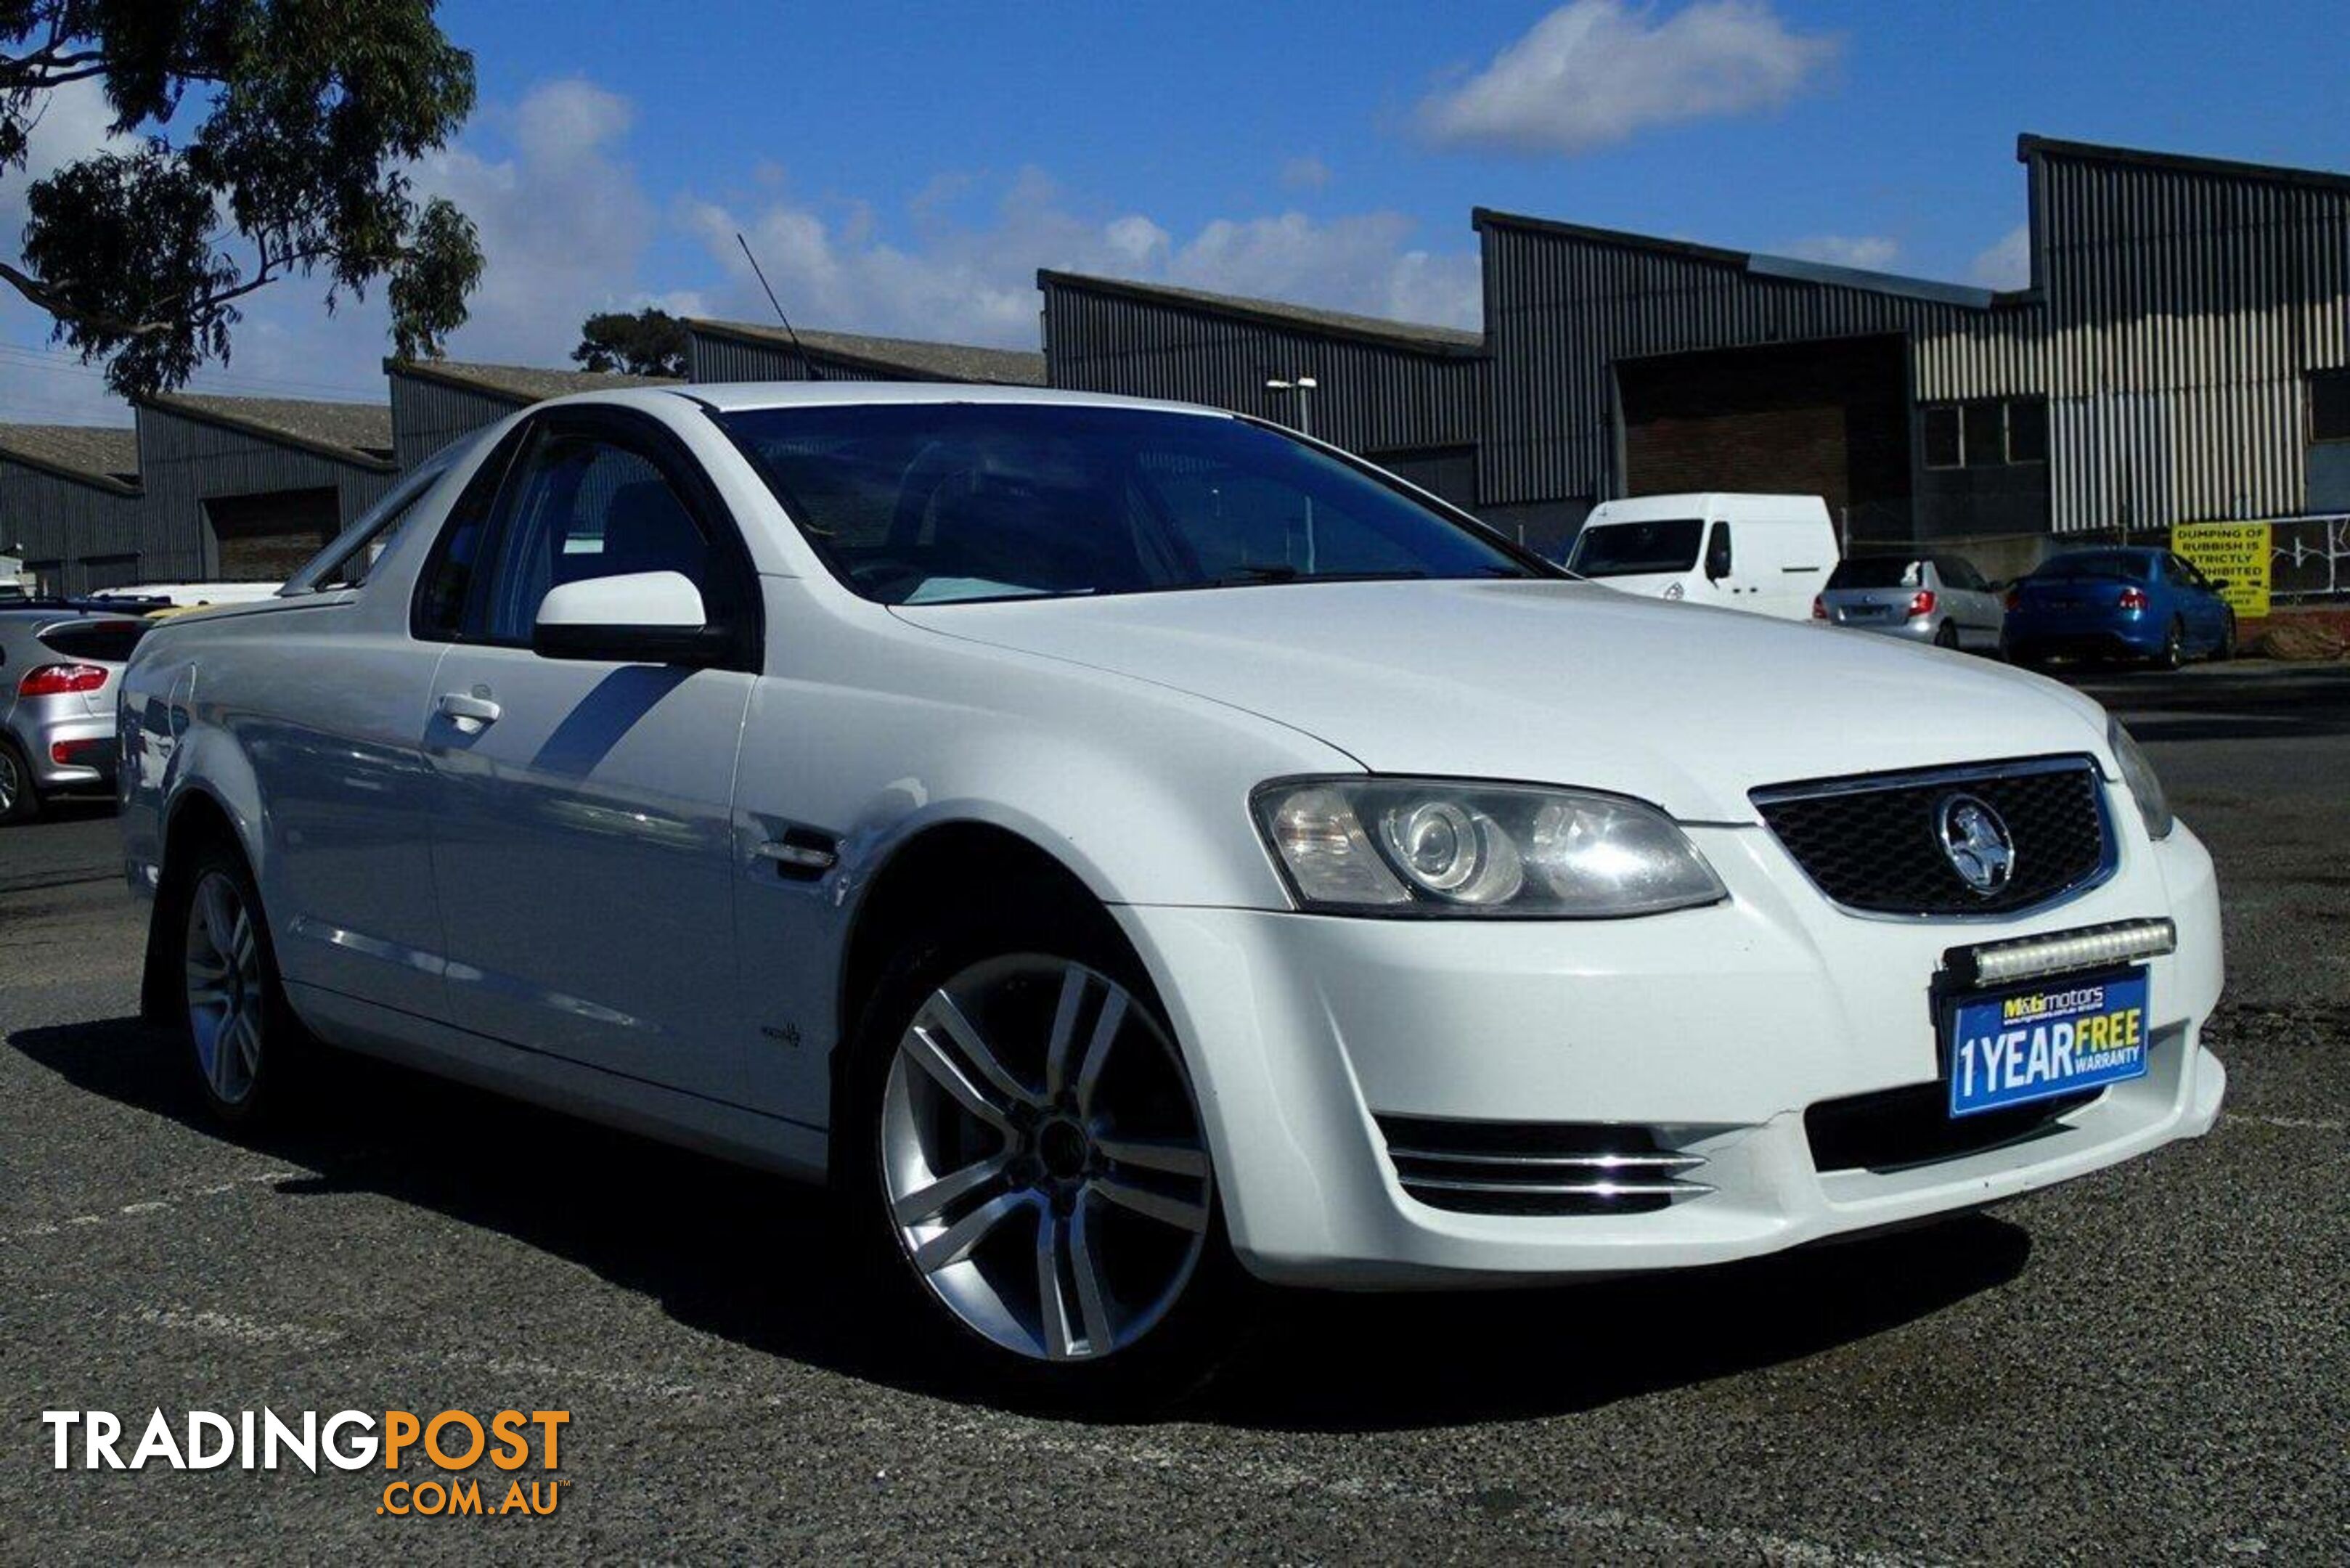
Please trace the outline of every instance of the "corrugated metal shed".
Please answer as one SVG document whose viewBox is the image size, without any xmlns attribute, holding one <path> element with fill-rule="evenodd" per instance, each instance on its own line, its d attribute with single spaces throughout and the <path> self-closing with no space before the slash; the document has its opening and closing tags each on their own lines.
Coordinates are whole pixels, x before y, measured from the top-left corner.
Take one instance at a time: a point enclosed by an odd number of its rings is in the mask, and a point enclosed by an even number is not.
<svg viewBox="0 0 2350 1568">
<path fill-rule="evenodd" d="M 452 441 L 498 421 L 519 409 L 547 399 L 585 392 L 673 383 L 671 379 L 605 372 L 449 361 L 411 361 L 388 358 L 382 363 L 389 380 L 395 459 L 404 471 Z"/>
<path fill-rule="evenodd" d="M 1618 493 L 1615 372 L 1621 361 L 1699 350 L 1896 334 L 1912 341 L 1913 391 L 1921 398 L 1974 396 L 2031 388 L 2029 345 L 2039 337 L 2039 302 L 2028 293 L 2002 295 L 1478 209 L 1472 217 L 1482 240 L 1493 381 L 1481 479 L 1494 500 L 1521 501 Z"/>
<path fill-rule="evenodd" d="M 17 555 L 56 591 L 76 594 L 131 580 L 143 573 L 136 431 L 130 428 L 0 424 L 0 554 Z"/>
<path fill-rule="evenodd" d="M 1909 396 L 1920 403 L 2004 396 L 2046 396 L 2049 406 L 2049 524 L 2058 533 L 2297 512 L 2306 504 L 2306 374 L 2350 361 L 2350 178 L 2024 137 L 2017 150 L 2028 171 L 2033 286 L 2001 295 L 1479 210 L 1493 378 L 1480 480 L 1491 500 L 1613 494 L 1617 487 L 1615 369 L 1624 361 L 1690 350 L 1898 334 L 1909 344 Z"/>
<path fill-rule="evenodd" d="M 2135 524 L 2295 514 L 2307 506 L 2307 373 L 2350 364 L 2350 177 L 2024 137 L 2017 151 L 2031 171 L 2035 231 L 2034 272 L 2049 300 L 2043 380 L 2050 396 L 2059 526 L 2093 526 L 2122 515 Z"/>
<path fill-rule="evenodd" d="M 274 494 L 333 491 L 338 522 L 349 524 L 389 488 L 395 475 L 390 410 L 384 405 L 172 394 L 139 403 L 140 466 L 145 494 L 142 535 L 154 559 L 188 562 L 184 568 L 146 571 L 145 576 L 215 576 L 221 570 L 221 548 L 207 506 Z"/>
<path fill-rule="evenodd" d="M 1045 356 L 1028 351 L 811 330 L 797 333 L 797 346 L 783 327 L 700 319 L 688 319 L 690 379 L 698 382 L 820 379 L 929 381 L 1037 386 L 1047 384 Z"/>
</svg>

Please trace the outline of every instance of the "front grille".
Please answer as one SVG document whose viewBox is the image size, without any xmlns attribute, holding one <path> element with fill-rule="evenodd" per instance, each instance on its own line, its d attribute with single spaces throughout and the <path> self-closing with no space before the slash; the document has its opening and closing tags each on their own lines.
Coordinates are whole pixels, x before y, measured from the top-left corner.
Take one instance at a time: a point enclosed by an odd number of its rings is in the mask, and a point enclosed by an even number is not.
<svg viewBox="0 0 2350 1568">
<path fill-rule="evenodd" d="M 1610 1124 L 1513 1123 L 1382 1116 L 1376 1118 L 1402 1186 L 1411 1197 L 1432 1207 L 1461 1212 L 1509 1215 L 1590 1215 L 1649 1212 L 1713 1189 L 1681 1178 L 1705 1163 L 1704 1158 L 1669 1149 L 1646 1127 Z"/>
<path fill-rule="evenodd" d="M 2100 881 L 2113 870 L 2104 793 L 2094 766 L 2087 758 L 2053 758 L 1953 769 L 1814 781 L 1755 790 L 1750 797 L 1773 832 L 1813 882 L 1836 904 L 1859 911 L 1909 916 L 1960 916 L 2012 912 L 2038 906 Z M 2005 824 L 2014 853 L 2006 884 L 1987 894 L 1970 887 L 1944 852 L 1938 816 L 1943 802 L 1956 793 L 1970 795 L 1991 806 Z"/>
<path fill-rule="evenodd" d="M 1816 1103 L 1805 1111 L 1804 1125 L 1814 1168 L 1822 1173 L 1855 1169 L 1882 1172 L 1956 1158 L 2055 1132 L 2057 1118 L 2099 1096 L 2099 1088 L 1958 1118 L 1949 1116 L 1949 1085 L 1934 1082 Z"/>
</svg>

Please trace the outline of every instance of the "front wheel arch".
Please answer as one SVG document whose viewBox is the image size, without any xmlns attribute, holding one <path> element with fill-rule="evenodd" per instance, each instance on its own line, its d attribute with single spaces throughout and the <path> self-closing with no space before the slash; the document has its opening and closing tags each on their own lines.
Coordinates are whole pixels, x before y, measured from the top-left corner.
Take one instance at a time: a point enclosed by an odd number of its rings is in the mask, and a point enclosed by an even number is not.
<svg viewBox="0 0 2350 1568">
<path fill-rule="evenodd" d="M 856 907 L 843 954 L 836 1007 L 837 1026 L 830 1076 L 831 1127 L 846 1126 L 849 1057 L 875 994 L 892 964 L 910 946 L 940 929 L 949 911 L 974 903 L 986 908 L 1048 907 L 1085 923 L 1089 934 L 1128 953 L 1139 971 L 1142 964 L 1100 899 L 1075 870 L 1033 840 L 993 824 L 964 820 L 929 826 L 896 848 L 879 867 Z"/>
<path fill-rule="evenodd" d="M 165 960 L 178 939 L 168 924 L 177 919 L 194 863 L 206 845 L 222 844 L 237 852 L 252 874 L 255 861 L 232 814 L 223 803 L 207 791 L 191 786 L 183 790 L 171 805 L 161 836 L 162 850 L 151 915 L 141 983 L 140 1010 L 143 1020 L 151 1024 L 170 1025 L 182 1004 L 178 979 Z"/>
</svg>

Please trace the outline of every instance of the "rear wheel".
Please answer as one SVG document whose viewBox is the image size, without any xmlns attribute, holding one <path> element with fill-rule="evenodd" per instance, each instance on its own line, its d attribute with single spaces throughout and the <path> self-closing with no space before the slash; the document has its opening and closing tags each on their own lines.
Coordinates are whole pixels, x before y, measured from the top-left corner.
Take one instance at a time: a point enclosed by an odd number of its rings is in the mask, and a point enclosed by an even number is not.
<svg viewBox="0 0 2350 1568">
<path fill-rule="evenodd" d="M 297 1074 L 305 1035 L 286 1003 L 257 893 L 243 859 L 233 848 L 216 845 L 202 849 L 190 871 L 177 928 L 183 1016 L 200 1089 L 212 1111 L 229 1124 L 244 1125 L 273 1117 L 291 1096 L 290 1082 Z"/>
<path fill-rule="evenodd" d="M 1960 639 L 1956 622 L 1945 620 L 1936 631 L 1932 639 L 1933 646 L 1946 649 L 1956 650 L 1960 646 Z"/>
<path fill-rule="evenodd" d="M 2176 670 L 2181 669 L 2186 661 L 2183 624 L 2175 618 L 2167 630 L 2164 643 L 2156 661 L 2165 670 Z"/>
<path fill-rule="evenodd" d="M 942 939 L 886 977 L 859 1038 L 853 1096 L 856 1145 L 842 1174 L 878 1288 L 913 1330 L 910 1342 L 950 1351 L 945 1371 L 1065 1404 L 1128 1404 L 1170 1398 L 1201 1380 L 1225 1343 L 1221 1308 L 1238 1279 L 1220 1220 L 1204 1127 L 1186 1065 L 1161 1010 L 1130 958 L 1080 924 L 1018 921 Z"/>
<path fill-rule="evenodd" d="M 29 822 L 38 815 L 41 803 L 24 757 L 12 742 L 0 737 L 0 826 Z"/>
<path fill-rule="evenodd" d="M 2211 655 L 2214 661 L 2227 661 L 2235 659 L 2238 647 L 2238 624 L 2235 613 L 2230 609 L 2226 617 L 2221 636 Z"/>
</svg>

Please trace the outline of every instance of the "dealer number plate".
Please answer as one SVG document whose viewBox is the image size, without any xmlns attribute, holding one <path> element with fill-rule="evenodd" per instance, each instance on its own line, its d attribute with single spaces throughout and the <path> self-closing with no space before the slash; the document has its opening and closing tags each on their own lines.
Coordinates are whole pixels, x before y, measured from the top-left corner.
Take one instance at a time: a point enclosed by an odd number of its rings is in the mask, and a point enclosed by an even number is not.
<svg viewBox="0 0 2350 1568">
<path fill-rule="evenodd" d="M 2149 980 L 2140 969 L 2092 979 L 2059 980 L 2027 988 L 1960 998 L 1952 1009 L 1950 1031 L 1950 1115 L 1959 1117 L 2142 1076 L 2147 1071 Z"/>
</svg>

